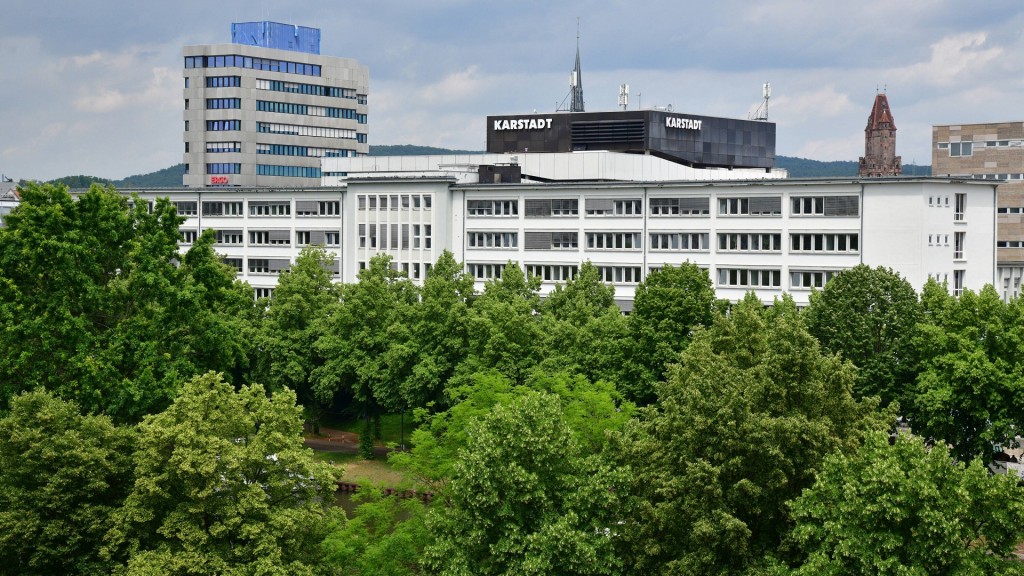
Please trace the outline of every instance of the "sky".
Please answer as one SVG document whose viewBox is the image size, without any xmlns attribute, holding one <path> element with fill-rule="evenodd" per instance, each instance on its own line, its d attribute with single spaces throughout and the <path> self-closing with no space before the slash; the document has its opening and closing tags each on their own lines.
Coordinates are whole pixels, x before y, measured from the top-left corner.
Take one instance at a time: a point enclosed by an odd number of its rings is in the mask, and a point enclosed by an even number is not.
<svg viewBox="0 0 1024 576">
<path fill-rule="evenodd" d="M 630 109 L 671 105 L 676 112 L 747 119 L 761 102 L 762 83 L 771 82 L 768 119 L 777 124 L 776 154 L 822 160 L 855 160 L 864 153 L 864 129 L 876 92 L 885 90 L 897 127 L 897 151 L 905 163 L 931 163 L 931 125 L 1024 120 L 1024 3 L 1020 0 L 859 0 L 692 1 L 688 0 L 583 0 L 496 2 L 477 0 L 272 1 L 246 0 L 143 2 L 136 0 L 3 0 L 0 13 L 0 172 L 10 177 L 45 180 L 79 173 L 115 179 L 165 168 L 182 161 L 183 45 L 229 43 L 231 22 L 268 20 L 321 28 L 321 54 L 354 58 L 370 68 L 369 144 L 406 144 L 484 150 L 486 115 L 553 111 L 565 99 L 576 50 L 578 21 L 584 96 L 587 112 L 616 109 L 620 84 L 630 84 Z"/>
</svg>

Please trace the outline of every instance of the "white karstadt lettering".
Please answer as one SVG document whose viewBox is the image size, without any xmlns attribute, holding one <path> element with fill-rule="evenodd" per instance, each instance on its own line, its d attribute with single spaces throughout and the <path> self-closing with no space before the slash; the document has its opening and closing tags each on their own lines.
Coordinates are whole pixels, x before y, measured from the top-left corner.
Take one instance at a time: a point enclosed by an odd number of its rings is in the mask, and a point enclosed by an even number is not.
<svg viewBox="0 0 1024 576">
<path fill-rule="evenodd" d="M 494 120 L 493 128 L 495 131 L 510 130 L 524 130 L 551 129 L 552 118 L 521 118 L 519 119 L 512 119 Z"/>
<path fill-rule="evenodd" d="M 666 118 L 666 127 L 673 128 L 683 129 L 700 130 L 701 128 L 702 120 L 698 120 L 687 118 L 670 116 Z"/>
</svg>

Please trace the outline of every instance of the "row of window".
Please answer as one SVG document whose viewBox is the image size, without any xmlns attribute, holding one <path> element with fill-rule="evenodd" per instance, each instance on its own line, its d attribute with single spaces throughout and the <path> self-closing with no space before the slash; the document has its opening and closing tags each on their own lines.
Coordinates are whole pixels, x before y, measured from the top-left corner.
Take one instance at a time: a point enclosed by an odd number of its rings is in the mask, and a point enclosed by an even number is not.
<svg viewBox="0 0 1024 576">
<path fill-rule="evenodd" d="M 859 249 L 859 235 L 855 233 L 792 233 L 790 252 L 812 252 L 857 253 Z M 782 252 L 782 233 L 745 233 L 721 233 L 717 235 L 719 252 Z M 710 250 L 709 233 L 694 232 L 650 233 L 650 249 L 660 251 L 706 251 Z M 592 250 L 642 250 L 641 232 L 586 232 L 586 248 Z M 529 250 L 578 249 L 578 232 L 526 231 L 524 249 Z M 468 232 L 467 243 L 470 248 L 518 248 L 517 232 Z"/>
<path fill-rule="evenodd" d="M 358 227 L 359 247 L 363 248 L 396 250 L 401 249 L 428 249 L 432 248 L 432 226 L 428 224 L 370 224 L 360 223 Z"/>
<path fill-rule="evenodd" d="M 206 121 L 206 131 L 237 131 L 241 130 L 241 121 L 236 119 L 231 119 L 229 120 L 210 120 Z"/>
<path fill-rule="evenodd" d="M 185 68 L 210 68 L 237 67 L 267 71 L 289 73 L 310 76 L 321 76 L 321 65 L 306 64 L 274 59 L 260 58 L 238 55 L 215 55 L 213 56 L 191 56 L 185 57 Z"/>
<path fill-rule="evenodd" d="M 325 201 L 309 200 L 295 200 L 295 211 L 297 216 L 340 216 L 340 201 L 332 200 Z M 291 202 L 286 200 L 274 201 L 261 201 L 249 200 L 249 216 L 289 216 L 291 212 Z M 202 216 L 244 216 L 243 201 L 203 201 L 202 206 Z M 187 216 L 196 216 L 199 205 L 197 201 L 174 201 L 178 215 Z"/>
<path fill-rule="evenodd" d="M 995 173 L 991 174 L 974 174 L 971 176 L 975 179 L 1006 180 L 1019 180 L 1024 179 L 1024 173 Z"/>
<path fill-rule="evenodd" d="M 263 176 L 297 177 L 321 179 L 321 167 L 274 165 L 256 164 L 256 174 Z"/>
<path fill-rule="evenodd" d="M 420 209 L 430 210 L 432 207 L 432 196 L 415 194 L 411 195 L 405 194 L 400 195 L 357 195 L 357 202 L 358 210 L 379 210 Z"/>
<path fill-rule="evenodd" d="M 264 133 L 292 135 L 344 139 L 355 139 L 360 142 L 357 134 L 354 130 L 330 127 L 324 127 L 308 126 L 263 122 L 257 122 L 257 132 Z"/>
<path fill-rule="evenodd" d="M 241 109 L 241 98 L 208 98 L 206 101 L 206 109 Z"/>
<path fill-rule="evenodd" d="M 1024 207 L 1001 207 L 996 211 L 1000 214 L 1020 214 L 1024 213 Z"/>
<path fill-rule="evenodd" d="M 274 155 L 306 157 L 345 157 L 351 152 L 354 156 L 354 151 L 338 149 L 276 144 L 270 144 L 256 143 L 257 154 Z"/>
<path fill-rule="evenodd" d="M 331 247 L 340 246 L 340 231 L 306 230 L 295 230 L 295 246 L 319 245 Z M 291 246 L 291 232 L 287 230 L 250 230 L 248 234 L 248 246 Z M 215 237 L 218 244 L 232 246 L 243 246 L 243 240 L 245 236 L 242 230 L 216 230 Z M 198 237 L 198 231 L 194 229 L 180 229 L 181 240 L 182 244 L 193 244 Z"/>
<path fill-rule="evenodd" d="M 241 163 L 206 163 L 206 174 L 241 174 Z"/>
<path fill-rule="evenodd" d="M 236 87 L 241 87 L 241 76 L 208 76 L 205 83 L 207 88 Z"/>
<path fill-rule="evenodd" d="M 241 152 L 241 142 L 206 142 L 206 153 L 237 153 Z"/>
<path fill-rule="evenodd" d="M 258 100 L 256 111 L 289 114 L 314 116 L 356 120 L 361 118 L 360 123 L 366 124 L 366 115 L 357 113 L 354 109 L 318 106 L 310 105 Z"/>
<path fill-rule="evenodd" d="M 995 148 L 1018 147 L 1024 146 L 1024 140 L 1016 139 L 1008 139 L 1006 140 L 991 140 L 975 142 L 971 141 L 951 142 L 941 142 L 937 143 L 937 148 L 941 150 L 948 150 L 951 157 L 963 157 L 972 156 L 974 148 L 982 149 L 989 148 Z"/>
<path fill-rule="evenodd" d="M 818 216 L 851 217 L 859 216 L 859 198 L 855 196 L 803 196 L 791 198 L 791 215 L 796 216 Z M 776 197 L 753 197 L 719 198 L 718 215 L 777 216 L 782 215 L 782 196 Z M 710 214 L 710 198 L 681 198 L 650 198 L 650 212 L 652 216 L 705 216 Z M 642 199 L 614 199 L 586 198 L 585 203 L 585 213 L 589 216 L 638 216 L 643 214 Z M 579 212 L 579 199 L 525 199 L 525 217 L 577 216 Z M 519 217 L 518 200 L 489 200 L 467 200 L 467 216 L 474 217 L 492 216 L 509 217 Z"/>
<path fill-rule="evenodd" d="M 360 103 L 365 104 L 366 95 L 357 95 L 356 89 L 328 86 L 271 80 L 258 79 L 256 85 L 257 89 L 290 93 L 351 99 L 363 99 Z"/>
</svg>

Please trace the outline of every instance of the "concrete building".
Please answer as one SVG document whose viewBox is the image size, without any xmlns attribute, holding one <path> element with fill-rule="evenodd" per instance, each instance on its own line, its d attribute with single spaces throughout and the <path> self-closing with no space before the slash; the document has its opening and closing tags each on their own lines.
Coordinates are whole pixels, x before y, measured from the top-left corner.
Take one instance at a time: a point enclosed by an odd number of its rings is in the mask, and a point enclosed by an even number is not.
<svg viewBox="0 0 1024 576">
<path fill-rule="evenodd" d="M 719 295 L 734 300 L 753 289 L 767 304 L 786 291 L 800 304 L 806 304 L 812 288 L 822 286 L 835 273 L 862 263 L 893 268 L 919 290 L 930 277 L 947 282 L 954 293 L 992 283 L 995 272 L 995 181 L 943 178 L 675 181 L 460 183 L 455 176 L 418 175 L 409 177 L 382 176 L 350 179 L 342 185 L 305 188 L 136 190 L 142 198 L 170 197 L 186 220 L 182 227 L 183 250 L 206 228 L 216 229 L 219 250 L 261 297 L 271 294 L 280 272 L 287 269 L 303 246 L 320 243 L 336 255 L 334 268 L 339 281 L 352 282 L 374 254 L 391 254 L 395 266 L 420 283 L 443 250 L 451 250 L 481 288 L 487 280 L 498 277 L 507 261 L 517 262 L 542 280 L 542 295 L 574 275 L 585 260 L 598 266 L 604 279 L 615 286 L 620 307 L 629 311 L 635 287 L 654 268 L 691 261 L 706 269 Z"/>
<path fill-rule="evenodd" d="M 902 172 L 901 157 L 896 156 L 896 129 L 887 98 L 886 93 L 877 93 L 865 130 L 865 156 L 861 157 L 859 161 L 858 175 L 862 177 L 882 177 L 899 176 Z"/>
<path fill-rule="evenodd" d="M 997 272 L 995 286 L 1006 299 L 1021 296 L 1021 279 L 1024 275 L 1024 169 L 1024 122 L 1002 122 L 996 123 L 933 126 L 932 147 L 932 174 L 938 176 L 967 177 L 998 183 L 997 228 L 996 246 Z"/>
<path fill-rule="evenodd" d="M 184 46 L 183 132 L 185 173 L 183 184 L 190 187 L 318 186 L 321 178 L 320 158 L 366 155 L 368 151 L 367 103 L 369 79 L 368 69 L 352 59 L 319 55 L 320 30 L 271 22 L 233 23 L 231 44 Z"/>
</svg>

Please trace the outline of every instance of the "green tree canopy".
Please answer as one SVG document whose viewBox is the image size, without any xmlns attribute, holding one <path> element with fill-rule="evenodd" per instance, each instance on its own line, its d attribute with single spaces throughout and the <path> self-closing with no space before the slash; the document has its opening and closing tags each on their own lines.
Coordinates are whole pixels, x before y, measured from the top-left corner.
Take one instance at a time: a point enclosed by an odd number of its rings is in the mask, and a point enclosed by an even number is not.
<svg viewBox="0 0 1024 576">
<path fill-rule="evenodd" d="M 923 318 L 922 308 L 912 286 L 890 268 L 859 266 L 840 272 L 826 284 L 823 290 L 813 292 L 805 312 L 808 329 L 827 351 L 839 353 L 859 367 L 855 391 L 862 396 L 879 396 L 885 404 L 908 397 L 916 374 L 916 365 L 913 340 L 917 325 Z"/>
<path fill-rule="evenodd" d="M 121 505 L 131 485 L 131 458 L 134 436 L 131 428 L 117 428 L 106 416 L 82 416 L 76 404 L 64 402 L 41 389 L 12 397 L 9 413 L 0 420 L 0 507 L 0 573 L 32 575 L 68 574 L 108 574 L 112 566 L 100 556 L 99 550 L 113 514 Z"/>
<path fill-rule="evenodd" d="M 677 362 L 679 352 L 685 348 L 694 330 L 700 326 L 709 326 L 713 321 L 718 303 L 708 272 L 688 262 L 677 267 L 669 265 L 651 272 L 636 288 L 632 312 L 629 318 L 629 328 L 634 342 L 631 357 L 632 377 L 621 383 L 628 397 L 640 404 L 646 404 L 655 400 L 654 384 L 662 379 L 669 363 Z"/>
<path fill-rule="evenodd" d="M 947 442 L 953 446 L 953 454 L 963 462 L 979 457 L 988 463 L 994 455 L 993 444 L 1009 445 L 1024 427 L 1024 337 L 1024 305 L 1019 299 L 1005 304 L 991 285 L 976 293 L 967 289 L 958 299 L 949 295 L 944 287 L 930 281 L 924 289 L 922 300 L 928 321 L 920 327 L 915 344 L 922 359 L 921 366 L 908 410 L 915 433 Z"/>
<path fill-rule="evenodd" d="M 235 375 L 246 360 L 244 320 L 252 309 L 252 300 L 240 296 L 246 292 L 228 267 L 220 265 L 212 251 L 212 236 L 204 236 L 183 259 L 178 250 L 180 218 L 169 201 L 159 200 L 151 213 L 144 202 L 131 202 L 110 188 L 95 186 L 76 199 L 63 187 L 29 185 L 22 189 L 22 202 L 6 219 L 0 233 L 0 330 L 6 351 L 0 358 L 0 399 L 40 386 L 78 403 L 85 411 L 106 413 L 121 421 L 133 421 L 167 406 L 178 392 L 181 380 L 211 368 Z"/>
<path fill-rule="evenodd" d="M 450 486 L 445 494 L 447 505 L 431 508 L 427 525 L 436 540 L 426 548 L 424 559 L 429 572 L 444 574 L 614 574 L 620 568 L 611 542 L 617 516 L 615 475 L 595 459 L 582 457 L 572 432 L 562 419 L 558 397 L 530 391 L 507 404 L 500 404 L 470 429 L 471 444 L 460 452 Z"/>
<path fill-rule="evenodd" d="M 796 574 L 902 575 L 1001 574 L 1016 564 L 1017 573 L 1024 573 L 1018 560 L 1008 565 L 1005 560 L 1024 537 L 1024 490 L 1013 477 L 991 476 L 978 460 L 967 466 L 954 463 L 943 444 L 928 448 L 919 437 L 899 435 L 892 446 L 885 434 L 872 434 L 856 453 L 837 452 L 827 458 L 813 487 L 805 492 L 791 504 L 797 523 L 793 535 L 806 556 Z"/>
<path fill-rule="evenodd" d="M 244 386 L 237 392 L 217 374 L 209 373 L 190 380 L 173 404 L 164 412 L 147 417 L 139 426 L 139 444 L 134 456 L 135 483 L 122 508 L 116 514 L 107 539 L 106 554 L 128 553 L 127 574 L 243 573 L 248 574 L 315 574 L 324 554 L 319 544 L 326 535 L 328 512 L 335 488 L 336 470 L 328 464 L 317 463 L 301 438 L 302 416 L 293 393 L 287 389 L 268 395 L 260 385 Z"/>
<path fill-rule="evenodd" d="M 639 573 L 732 574 L 743 572 L 764 555 L 777 550 L 791 523 L 784 504 L 811 485 L 826 453 L 857 448 L 862 430 L 887 429 L 895 415 L 876 413 L 877 399 L 857 402 L 851 394 L 855 373 L 854 367 L 835 356 L 823 354 L 788 297 L 767 310 L 752 292 L 726 315 L 719 316 L 710 328 L 697 331 L 681 358 L 658 389 L 658 401 L 626 435 L 615 451 L 623 465 L 629 467 L 631 503 L 623 518 L 621 558 L 628 559 L 630 570 Z"/>
</svg>

